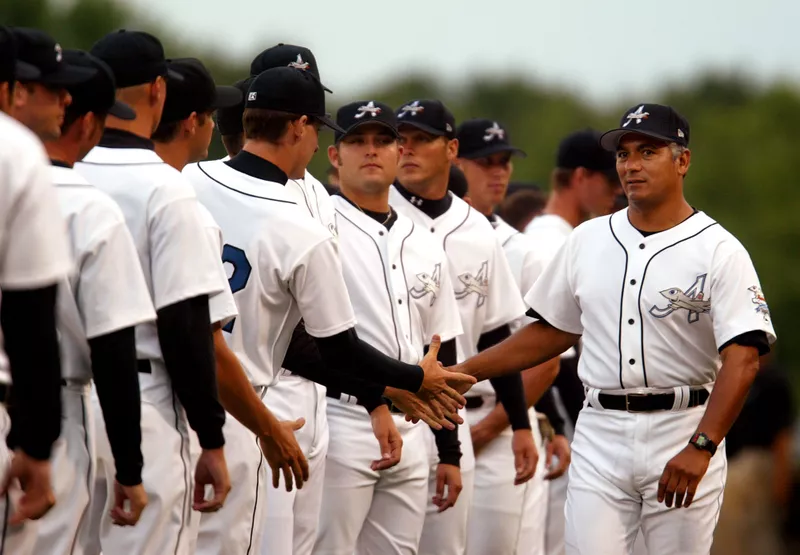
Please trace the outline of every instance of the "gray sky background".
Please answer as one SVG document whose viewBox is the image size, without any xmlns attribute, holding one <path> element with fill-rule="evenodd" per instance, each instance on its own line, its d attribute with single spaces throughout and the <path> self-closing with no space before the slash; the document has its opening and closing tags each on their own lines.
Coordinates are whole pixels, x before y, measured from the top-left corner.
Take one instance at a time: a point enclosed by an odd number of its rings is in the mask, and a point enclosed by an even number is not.
<svg viewBox="0 0 800 555">
<path fill-rule="evenodd" d="M 800 0 L 665 0 L 654 2 L 635 0 L 408 0 L 401 2 L 342 0 L 337 2 L 314 0 L 122 0 L 184 38 L 230 52 L 231 56 L 248 60 L 259 51 L 280 41 L 311 47 L 320 65 L 323 82 L 337 93 L 346 94 L 368 89 L 409 73 L 429 75 L 454 88 L 475 76 L 502 76 L 517 73 L 534 80 L 567 88 L 596 103 L 605 104 L 657 92 L 662 84 L 683 82 L 704 71 L 742 72 L 764 83 L 781 78 L 800 85 Z"/>
</svg>

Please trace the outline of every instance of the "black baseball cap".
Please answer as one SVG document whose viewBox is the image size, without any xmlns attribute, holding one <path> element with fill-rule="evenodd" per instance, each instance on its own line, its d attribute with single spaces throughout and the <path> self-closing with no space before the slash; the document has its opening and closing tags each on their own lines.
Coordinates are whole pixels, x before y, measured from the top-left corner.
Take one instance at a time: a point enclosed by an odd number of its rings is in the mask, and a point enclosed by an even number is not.
<svg viewBox="0 0 800 555">
<path fill-rule="evenodd" d="M 200 60 L 193 58 L 179 58 L 167 60 L 167 67 L 181 76 L 183 80 L 169 80 L 167 86 L 167 95 L 160 123 L 170 123 L 183 120 L 190 116 L 192 112 L 205 113 L 221 108 L 234 107 L 242 101 L 243 93 L 239 89 L 229 86 L 216 86 L 210 73 Z"/>
<path fill-rule="evenodd" d="M 505 153 L 516 154 L 522 157 L 526 156 L 525 152 L 511 145 L 508 132 L 505 128 L 495 121 L 487 119 L 472 119 L 464 122 L 458 127 L 456 135 L 459 141 L 459 157 L 469 159 L 483 158 L 498 153 Z"/>
<path fill-rule="evenodd" d="M 402 105 L 397 112 L 397 126 L 407 125 L 412 126 L 434 135 L 447 137 L 449 139 L 455 139 L 455 118 L 442 102 L 435 100 L 414 100 Z"/>
<path fill-rule="evenodd" d="M 256 56 L 251 64 L 251 76 L 256 76 L 268 69 L 275 67 L 287 66 L 310 72 L 317 80 L 321 82 L 318 65 L 316 59 L 311 50 L 305 47 L 280 43 L 279 44 L 265 50 Z M 331 93 L 333 92 L 322 84 L 324 91 Z"/>
<path fill-rule="evenodd" d="M 74 67 L 64 62 L 62 47 L 48 34 L 38 29 L 22 28 L 13 28 L 13 32 L 16 43 L 18 60 L 36 68 L 40 75 L 32 78 L 26 78 L 17 74 L 17 80 L 24 82 L 31 82 L 63 88 L 92 78 L 97 73 L 96 69 L 81 67 Z"/>
<path fill-rule="evenodd" d="M 366 124 L 378 124 L 387 128 L 395 138 L 399 136 L 396 125 L 396 116 L 392 108 L 384 103 L 373 101 L 357 101 L 341 107 L 337 112 L 336 123 L 346 131 L 343 133 L 337 131 L 335 134 L 335 140 L 337 143 L 346 135 L 351 133 L 360 126 Z"/>
<path fill-rule="evenodd" d="M 282 66 L 265 70 L 252 80 L 245 102 L 245 108 L 256 108 L 280 111 L 292 114 L 305 115 L 316 120 L 337 132 L 343 133 L 346 131 L 331 120 L 325 109 L 325 94 L 320 82 L 308 72 L 303 70 Z"/>
<path fill-rule="evenodd" d="M 123 120 L 134 120 L 137 113 L 129 106 L 116 99 L 116 87 L 113 73 L 109 67 L 101 60 L 84 51 L 76 50 L 65 50 L 63 54 L 64 62 L 71 66 L 93 69 L 96 73 L 92 78 L 76 85 L 69 86 L 68 90 L 73 99 L 67 110 L 79 114 L 85 114 L 90 112 L 98 114 L 108 114 Z"/>
<path fill-rule="evenodd" d="M 457 196 L 462 199 L 468 194 L 468 182 L 465 175 L 461 169 L 454 164 L 451 164 L 450 169 L 448 183 L 448 190 Z"/>
<path fill-rule="evenodd" d="M 217 124 L 217 129 L 221 135 L 234 135 L 243 133 L 243 115 L 246 95 L 254 78 L 251 76 L 235 82 L 232 86 L 240 91 L 242 95 L 240 102 L 233 106 L 221 108 L 216 112 Z"/>
<path fill-rule="evenodd" d="M 176 73 L 168 68 L 161 42 L 150 33 L 122 29 L 108 34 L 96 42 L 89 52 L 104 61 L 113 71 L 118 88 L 125 88 L 152 82 L 159 76 L 177 80 L 182 79 L 181 75 Z"/>
<path fill-rule="evenodd" d="M 18 80 L 27 81 L 37 79 L 41 76 L 41 73 L 36 67 L 18 59 L 16 39 L 13 32 L 7 27 L 0 26 L 0 83 L 7 82 L 12 82 Z"/>
<path fill-rule="evenodd" d="M 620 140 L 623 135 L 630 133 L 635 133 L 648 136 L 669 143 L 675 143 L 684 147 L 688 146 L 690 135 L 689 123 L 686 119 L 670 106 L 644 103 L 636 105 L 626 110 L 621 118 L 619 127 L 602 134 L 601 143 L 604 148 L 611 151 L 616 151 Z"/>
<path fill-rule="evenodd" d="M 566 169 L 574 169 L 582 167 L 588 170 L 604 172 L 612 178 L 617 179 L 615 155 L 600 146 L 600 134 L 592 129 L 585 129 L 573 133 L 564 138 L 559 145 L 556 158 L 556 167 Z"/>
</svg>

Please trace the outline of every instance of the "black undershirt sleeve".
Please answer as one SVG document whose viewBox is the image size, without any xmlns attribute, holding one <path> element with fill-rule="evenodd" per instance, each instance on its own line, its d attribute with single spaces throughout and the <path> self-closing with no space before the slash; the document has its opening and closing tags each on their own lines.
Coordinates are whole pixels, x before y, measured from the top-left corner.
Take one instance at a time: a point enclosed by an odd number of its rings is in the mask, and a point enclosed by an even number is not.
<svg viewBox="0 0 800 555">
<path fill-rule="evenodd" d="M 0 323 L 4 338 L 4 347 L 9 363 L 12 380 L 12 396 L 9 405 L 12 427 L 6 440 L 10 449 L 19 448 L 32 458 L 39 460 L 49 460 L 53 443 L 58 439 L 61 429 L 61 375 L 60 358 L 56 327 L 55 309 L 58 285 L 35 289 L 23 290 L 3 289 L 0 307 Z"/>
<path fill-rule="evenodd" d="M 89 340 L 93 376 L 116 469 L 116 479 L 121 485 L 132 486 L 140 484 L 143 465 L 143 458 L 141 450 L 141 402 L 138 375 L 134 326 L 94 338 Z"/>
<path fill-rule="evenodd" d="M 440 430 L 432 430 L 435 437 L 440 464 L 447 464 L 455 466 L 460 466 L 460 460 L 462 456 L 458 434 L 458 424 L 454 430 L 450 430 L 443 428 Z M 438 355 L 438 360 L 446 367 L 454 366 L 457 362 L 457 355 L 455 338 L 442 343 Z M 425 354 L 427 354 L 429 346 L 425 346 Z"/>
<path fill-rule="evenodd" d="M 512 430 L 527 429 L 531 428 L 524 392 L 524 388 L 521 373 L 517 372 L 503 377 L 489 379 L 496 393 L 498 401 L 502 404 L 509 418 Z M 510 326 L 504 325 L 491 331 L 482 334 L 478 343 L 478 351 L 480 352 L 501 342 L 511 335 Z"/>
<path fill-rule="evenodd" d="M 757 348 L 760 356 L 770 353 L 770 349 L 769 342 L 765 331 L 759 330 L 752 330 L 739 335 L 728 341 L 719 348 L 720 353 L 726 348 L 732 344 L 737 344 L 743 346 L 748 346 Z"/>
<path fill-rule="evenodd" d="M 225 412 L 219 401 L 217 388 L 215 358 L 207 295 L 202 295 L 164 307 L 157 311 L 157 324 L 159 341 L 166 368 L 177 396 L 186 412 L 189 424 L 196 431 L 202 449 L 217 449 L 224 446 L 222 428 L 225 418 Z"/>
<path fill-rule="evenodd" d="M 548 389 L 535 405 L 535 410 L 540 413 L 544 414 L 548 419 L 556 435 L 564 435 L 565 429 L 565 422 L 557 409 L 554 398 L 552 388 L 548 388 Z"/>
</svg>

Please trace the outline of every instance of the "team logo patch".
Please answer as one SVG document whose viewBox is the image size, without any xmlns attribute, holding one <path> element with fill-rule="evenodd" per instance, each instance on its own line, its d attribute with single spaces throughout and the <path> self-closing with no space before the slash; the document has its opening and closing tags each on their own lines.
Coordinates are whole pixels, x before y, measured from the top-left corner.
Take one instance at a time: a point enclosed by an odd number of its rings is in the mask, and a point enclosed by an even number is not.
<svg viewBox="0 0 800 555">
<path fill-rule="evenodd" d="M 358 113 L 354 116 L 356 120 L 362 118 L 368 114 L 374 118 L 382 112 L 381 108 L 375 106 L 374 101 L 369 101 L 367 105 L 360 106 L 357 111 Z"/>
<path fill-rule="evenodd" d="M 651 315 L 657 318 L 664 318 L 676 311 L 685 310 L 688 312 L 688 322 L 693 323 L 697 322 L 702 314 L 710 312 L 711 307 L 711 303 L 710 299 L 705 299 L 704 290 L 707 274 L 703 274 L 697 276 L 694 282 L 689 289 L 685 292 L 679 288 L 673 288 L 662 290 L 659 293 L 670 302 L 663 308 L 653 305 L 649 311 Z"/>
<path fill-rule="evenodd" d="M 752 294 L 751 302 L 756 305 L 755 307 L 755 311 L 763 316 L 765 322 L 770 323 L 771 318 L 768 306 L 764 295 L 760 287 L 755 285 L 748 288 L 748 289 Z"/>
<path fill-rule="evenodd" d="M 253 91 L 255 92 L 249 92 L 248 95 L 248 101 L 255 101 L 257 97 L 257 92 Z"/>
<path fill-rule="evenodd" d="M 644 105 L 642 105 L 634 112 L 627 114 L 626 118 L 626 122 L 621 127 L 627 127 L 634 119 L 637 125 L 641 123 L 645 119 L 649 118 L 649 112 L 644 112 Z"/>
<path fill-rule="evenodd" d="M 410 104 L 402 107 L 397 117 L 402 119 L 404 117 L 409 113 L 413 118 L 419 113 L 424 112 L 424 106 L 420 106 L 420 103 L 417 99 Z"/>
<path fill-rule="evenodd" d="M 301 54 L 298 54 L 296 60 L 296 61 L 289 63 L 288 66 L 296 69 L 305 70 L 309 69 L 310 65 L 309 63 L 304 61 Z"/>
<path fill-rule="evenodd" d="M 483 305 L 488 294 L 489 279 L 488 278 L 488 261 L 483 261 L 477 275 L 468 272 L 458 275 L 459 280 L 463 286 L 463 289 L 455 292 L 456 298 L 460 300 L 465 298 L 472 294 L 477 295 L 477 306 L 479 307 Z"/>
<path fill-rule="evenodd" d="M 422 206 L 423 202 L 424 202 L 423 199 L 419 198 L 415 196 L 412 196 L 409 200 L 409 202 L 418 207 Z"/>
<path fill-rule="evenodd" d="M 416 286 L 409 291 L 410 296 L 415 299 L 421 299 L 430 294 L 431 298 L 429 306 L 432 306 L 436 300 L 440 287 L 440 283 L 441 263 L 437 263 L 434 267 L 432 274 L 424 273 L 418 273 L 416 276 L 421 285 Z"/>
<path fill-rule="evenodd" d="M 494 122 L 493 125 L 485 130 L 485 134 L 483 138 L 484 142 L 490 142 L 496 139 L 501 140 L 501 141 L 505 139 L 505 130 L 501 128 L 497 122 Z"/>
</svg>

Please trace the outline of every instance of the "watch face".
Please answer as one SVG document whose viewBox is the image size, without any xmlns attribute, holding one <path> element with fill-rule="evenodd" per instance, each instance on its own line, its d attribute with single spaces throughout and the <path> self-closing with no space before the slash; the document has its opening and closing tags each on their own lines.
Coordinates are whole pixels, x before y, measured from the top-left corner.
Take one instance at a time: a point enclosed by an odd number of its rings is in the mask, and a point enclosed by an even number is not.
<svg viewBox="0 0 800 555">
<path fill-rule="evenodd" d="M 706 447 L 708 443 L 707 439 L 703 436 L 697 436 L 695 443 L 700 447 Z"/>
</svg>

